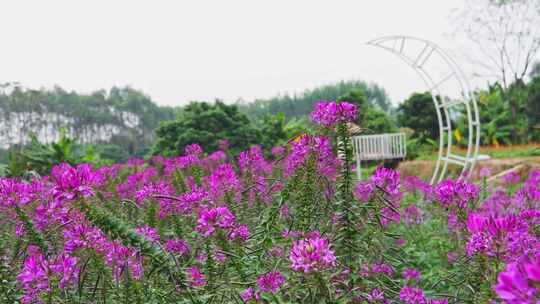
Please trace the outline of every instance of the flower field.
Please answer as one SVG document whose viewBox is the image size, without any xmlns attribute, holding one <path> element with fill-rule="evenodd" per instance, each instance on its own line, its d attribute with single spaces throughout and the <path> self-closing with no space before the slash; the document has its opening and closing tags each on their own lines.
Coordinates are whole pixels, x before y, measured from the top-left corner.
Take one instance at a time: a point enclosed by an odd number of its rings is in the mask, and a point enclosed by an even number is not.
<svg viewBox="0 0 540 304">
<path fill-rule="evenodd" d="M 480 181 L 446 180 L 432 187 L 416 177 L 401 178 L 398 172 L 381 167 L 366 181 L 354 181 L 351 145 L 346 122 L 353 121 L 360 110 L 350 103 L 320 102 L 310 117 L 320 127 L 319 134 L 304 134 L 284 146 L 265 151 L 256 146 L 235 156 L 230 153 L 227 140 L 221 141 L 217 152 L 206 153 L 196 143 L 186 147 L 182 156 L 171 158 L 155 157 L 149 161 L 131 159 L 128 163 L 93 169 L 90 165 L 71 166 L 59 163 L 48 175 L 32 180 L 0 179 L 0 303 L 403 303 L 407 304 L 478 303 L 540 303 L 540 172 L 532 172 L 524 179 L 511 173 L 496 187 L 486 183 L 485 175 Z"/>
</svg>

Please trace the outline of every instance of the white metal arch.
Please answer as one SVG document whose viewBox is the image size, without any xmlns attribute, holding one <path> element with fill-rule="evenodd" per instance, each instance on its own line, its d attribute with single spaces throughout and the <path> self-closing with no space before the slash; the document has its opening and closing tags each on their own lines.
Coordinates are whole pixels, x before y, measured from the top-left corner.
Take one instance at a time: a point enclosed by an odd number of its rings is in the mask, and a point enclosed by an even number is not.
<svg viewBox="0 0 540 304">
<path fill-rule="evenodd" d="M 405 36 L 388 36 L 375 39 L 367 43 L 384 49 L 392 53 L 412 67 L 423 80 L 432 96 L 436 111 L 439 125 L 439 146 L 438 157 L 431 181 L 431 185 L 441 181 L 445 176 L 449 163 L 462 166 L 460 178 L 467 177 L 474 168 L 479 151 L 480 135 L 480 123 L 477 102 L 466 77 L 453 58 L 434 43 L 423 39 Z M 452 120 L 450 114 L 450 109 L 459 105 L 464 105 L 468 124 L 467 151 L 465 156 L 458 155 L 452 152 Z M 461 89 L 461 99 L 447 101 L 443 96 L 450 96 L 441 91 L 441 85 L 451 81 Z M 445 64 L 445 76 L 436 78 L 425 67 L 430 60 L 442 60 Z M 407 48 L 413 48 L 414 52 L 407 52 Z"/>
</svg>

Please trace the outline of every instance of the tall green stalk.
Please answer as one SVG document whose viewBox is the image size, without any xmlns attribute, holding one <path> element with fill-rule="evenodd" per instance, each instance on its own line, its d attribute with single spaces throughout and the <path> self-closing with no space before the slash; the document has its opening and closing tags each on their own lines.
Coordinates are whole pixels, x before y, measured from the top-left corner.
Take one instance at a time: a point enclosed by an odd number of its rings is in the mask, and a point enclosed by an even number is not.
<svg viewBox="0 0 540 304">
<path fill-rule="evenodd" d="M 355 225 L 355 220 L 352 190 L 352 174 L 351 169 L 353 154 L 352 147 L 346 124 L 343 122 L 337 126 L 337 151 L 342 163 L 339 181 L 337 187 L 337 210 L 340 222 L 339 239 L 340 244 L 343 251 L 342 254 L 345 260 L 345 263 L 351 270 L 354 265 L 354 253 L 356 232 Z"/>
</svg>

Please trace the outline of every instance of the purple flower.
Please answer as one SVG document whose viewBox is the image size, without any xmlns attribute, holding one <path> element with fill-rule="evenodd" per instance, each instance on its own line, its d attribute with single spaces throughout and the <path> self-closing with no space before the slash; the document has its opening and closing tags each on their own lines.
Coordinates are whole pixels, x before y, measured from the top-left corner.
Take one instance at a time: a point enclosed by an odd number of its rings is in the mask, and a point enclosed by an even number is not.
<svg viewBox="0 0 540 304">
<path fill-rule="evenodd" d="M 511 171 L 503 176 L 502 179 L 504 184 L 507 185 L 514 185 L 519 183 L 521 179 L 520 175 L 516 172 L 515 171 Z"/>
<path fill-rule="evenodd" d="M 202 287 L 206 286 L 206 279 L 205 277 L 196 266 L 192 266 L 192 267 L 187 268 L 188 278 L 189 281 L 191 286 L 196 287 Z"/>
<path fill-rule="evenodd" d="M 370 178 L 371 183 L 372 183 L 374 188 L 378 188 L 382 190 L 385 195 L 391 202 L 395 204 L 399 203 L 402 197 L 403 193 L 400 192 L 400 174 L 395 170 L 382 167 L 378 167 Z M 398 207 L 397 205 L 393 207 Z"/>
<path fill-rule="evenodd" d="M 375 288 L 366 296 L 366 301 L 367 299 L 368 303 L 381 303 L 385 300 L 384 293 L 384 292 L 377 288 Z"/>
<path fill-rule="evenodd" d="M 159 243 L 160 239 L 160 237 L 156 229 L 148 226 L 143 226 L 135 229 L 135 231 L 138 235 L 142 236 L 146 239 L 154 243 Z"/>
<path fill-rule="evenodd" d="M 204 209 L 200 211 L 196 229 L 200 233 L 206 237 L 212 236 L 217 229 L 223 229 L 227 230 L 234 227 L 235 217 L 229 210 L 227 207 L 218 207 L 216 208 L 208 209 Z"/>
<path fill-rule="evenodd" d="M 92 183 L 92 176 L 91 167 L 88 165 L 79 165 L 78 167 L 74 168 L 67 164 L 62 164 L 53 167 L 51 171 L 51 176 L 55 182 L 54 193 L 55 191 L 55 197 L 71 200 L 77 197 L 85 197 L 93 195 L 93 192 L 91 187 Z"/>
<path fill-rule="evenodd" d="M 284 283 L 285 282 L 285 278 L 278 272 L 271 272 L 261 276 L 257 279 L 257 284 L 259 288 L 262 292 L 273 293 L 273 294 L 277 293 Z"/>
<path fill-rule="evenodd" d="M 282 156 L 286 151 L 285 147 L 281 146 L 276 146 L 271 149 L 271 153 L 275 158 Z"/>
<path fill-rule="evenodd" d="M 75 283 L 78 279 L 79 269 L 76 267 L 77 259 L 66 254 L 61 255 L 51 259 L 49 261 L 45 259 L 37 247 L 30 245 L 28 248 L 28 256 L 25 261 L 22 269 L 17 278 L 23 287 L 24 292 L 23 303 L 34 303 L 39 302 L 40 293 L 49 292 L 52 290 L 51 282 L 58 282 L 58 288 L 63 289 L 69 284 Z"/>
<path fill-rule="evenodd" d="M 358 112 L 357 106 L 353 104 L 346 102 L 335 102 L 321 101 L 316 104 L 314 110 L 311 114 L 312 121 L 318 124 L 327 128 L 331 128 L 335 127 L 338 123 L 345 122 L 352 122 L 356 120 Z"/>
<path fill-rule="evenodd" d="M 199 157 L 203 154 L 203 149 L 197 144 L 192 144 L 185 147 L 185 154 L 194 156 Z"/>
<path fill-rule="evenodd" d="M 410 281 L 415 281 L 419 282 L 420 280 L 420 274 L 417 270 L 410 268 L 406 268 L 402 273 L 404 279 Z"/>
<path fill-rule="evenodd" d="M 435 189 L 435 194 L 436 198 L 443 206 L 447 208 L 451 206 L 455 206 L 459 208 L 464 208 L 468 206 L 468 203 L 473 201 L 478 198 L 479 190 L 477 186 L 473 184 L 468 183 L 462 180 L 445 180 L 437 185 Z"/>
<path fill-rule="evenodd" d="M 79 270 L 76 266 L 77 264 L 77 259 L 68 255 L 64 254 L 56 258 L 53 264 L 50 265 L 51 272 L 58 276 L 61 275 L 61 278 L 59 282 L 59 289 L 65 289 L 66 285 L 76 283 L 78 278 Z"/>
<path fill-rule="evenodd" d="M 325 269 L 335 267 L 336 262 L 336 258 L 333 251 L 330 248 L 329 240 L 319 237 L 318 232 L 316 235 L 302 240 L 295 241 L 289 255 L 289 259 L 291 262 L 291 267 L 294 271 L 301 272 L 308 274 L 314 271 L 321 271 Z"/>
<path fill-rule="evenodd" d="M 177 255 L 184 256 L 188 256 L 190 251 L 189 245 L 188 244 L 185 240 L 179 239 L 171 239 L 166 242 L 165 249 L 169 252 Z"/>
<path fill-rule="evenodd" d="M 401 238 L 399 240 L 398 238 L 395 242 L 396 246 L 401 247 L 405 246 L 407 243 L 407 241 L 405 239 Z"/>
<path fill-rule="evenodd" d="M 336 180 L 339 167 L 341 163 L 334 154 L 332 144 L 330 139 L 326 137 L 303 135 L 298 140 L 291 143 L 292 146 L 289 155 L 285 158 L 283 171 L 285 176 L 289 177 L 293 176 L 297 169 L 302 166 L 305 165 L 310 156 L 313 155 L 315 159 L 317 168 L 317 173 L 326 177 L 332 181 Z"/>
<path fill-rule="evenodd" d="M 252 287 L 249 288 L 240 294 L 240 296 L 243 302 L 246 303 L 250 300 L 254 298 L 254 291 Z"/>
<path fill-rule="evenodd" d="M 50 273 L 49 265 L 41 254 L 38 248 L 33 246 L 29 246 L 28 251 L 28 256 L 25 261 L 22 269 L 17 279 L 22 285 L 25 292 L 23 299 L 23 303 L 32 303 L 39 297 L 40 293 L 49 291 L 49 271 Z"/>
<path fill-rule="evenodd" d="M 528 275 L 521 270 L 517 264 L 512 263 L 508 265 L 505 271 L 500 273 L 498 277 L 498 283 L 494 287 L 495 291 L 499 297 L 507 303 L 537 303 L 535 299 L 538 292 L 533 285 L 528 283 Z M 540 267 L 537 260 L 536 267 Z M 536 275 L 532 276 L 536 278 Z"/>
<path fill-rule="evenodd" d="M 370 199 L 374 191 L 374 188 L 372 184 L 368 182 L 359 182 L 356 186 L 354 191 L 354 195 L 356 199 L 363 203 L 367 203 Z"/>
<path fill-rule="evenodd" d="M 404 210 L 405 222 L 409 225 L 417 224 L 418 225 L 422 223 L 423 221 L 422 211 L 417 207 L 415 205 L 411 204 Z"/>
<path fill-rule="evenodd" d="M 407 286 L 406 286 L 401 289 L 400 294 L 399 296 L 400 300 L 404 302 L 404 304 L 427 304 L 427 303 L 426 299 L 422 290 L 418 288 Z"/>
<path fill-rule="evenodd" d="M 395 273 L 395 271 L 393 267 L 392 266 L 385 263 L 377 263 L 372 265 L 372 272 L 376 274 L 385 274 L 390 277 L 393 277 Z"/>
<path fill-rule="evenodd" d="M 249 237 L 249 230 L 247 226 L 245 225 L 240 225 L 233 228 L 228 236 L 229 240 L 235 240 L 243 242 L 247 241 Z"/>
<path fill-rule="evenodd" d="M 236 201 L 240 201 L 241 195 L 241 184 L 231 164 L 222 164 L 213 171 L 210 176 L 205 177 L 203 180 L 211 200 L 216 203 L 224 201 L 228 195 Z"/>
</svg>

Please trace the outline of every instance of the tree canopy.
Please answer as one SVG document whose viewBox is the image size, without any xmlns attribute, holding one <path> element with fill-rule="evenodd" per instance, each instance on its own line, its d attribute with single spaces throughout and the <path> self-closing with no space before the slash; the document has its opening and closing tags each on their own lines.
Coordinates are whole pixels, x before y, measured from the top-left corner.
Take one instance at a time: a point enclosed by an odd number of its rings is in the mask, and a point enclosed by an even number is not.
<svg viewBox="0 0 540 304">
<path fill-rule="evenodd" d="M 363 90 L 357 89 L 349 92 L 343 95 L 338 98 L 339 101 L 346 101 L 357 105 L 359 109 L 357 124 L 363 128 L 369 133 L 377 134 L 394 132 L 396 129 L 395 123 L 389 115 L 369 103 L 367 98 Z"/>
<path fill-rule="evenodd" d="M 312 110 L 315 103 L 320 100 L 335 100 L 347 93 L 354 90 L 362 90 L 368 103 L 373 106 L 385 112 L 389 112 L 391 107 L 390 100 L 384 88 L 376 84 L 369 84 L 363 81 L 341 81 L 334 84 L 323 85 L 303 92 L 299 94 L 287 94 L 281 95 L 268 99 L 258 99 L 253 102 L 247 103 L 238 103 L 240 111 L 247 114 L 251 118 L 260 118 L 267 114 L 273 114 L 282 113 L 289 119 L 307 117 Z"/>
<path fill-rule="evenodd" d="M 200 102 L 192 102 L 184 108 L 182 112 L 176 120 L 163 122 L 159 126 L 156 131 L 156 139 L 153 149 L 153 153 L 168 156 L 176 156 L 182 154 L 185 147 L 190 144 L 197 143 L 206 151 L 213 151 L 218 149 L 218 141 L 225 139 L 229 141 L 229 145 L 231 152 L 236 153 L 249 148 L 249 146 L 260 142 L 261 133 L 250 121 L 246 115 L 239 112 L 237 105 L 228 105 L 220 101 L 214 103 Z"/>
<path fill-rule="evenodd" d="M 439 137 L 439 127 L 436 112 L 431 93 L 426 92 L 424 93 L 415 93 L 398 106 L 397 117 L 398 124 L 402 127 L 407 127 L 413 129 L 415 133 L 413 136 L 419 138 L 429 138 L 434 139 Z"/>
<path fill-rule="evenodd" d="M 50 143 L 60 138 L 60 129 L 64 128 L 69 136 L 76 138 L 82 144 L 111 144 L 119 146 L 126 150 L 128 155 L 143 155 L 153 141 L 154 130 L 158 125 L 159 121 L 173 119 L 178 110 L 170 107 L 161 107 L 157 105 L 146 95 L 140 91 L 127 87 L 122 88 L 114 87 L 108 91 L 102 90 L 87 94 L 69 92 L 59 87 L 52 89 L 27 89 L 17 86 L 12 87 L 2 86 L 0 92 L 0 147 L 6 148 L 16 144 L 23 145 L 28 143 L 32 132 L 41 142 Z"/>
</svg>

